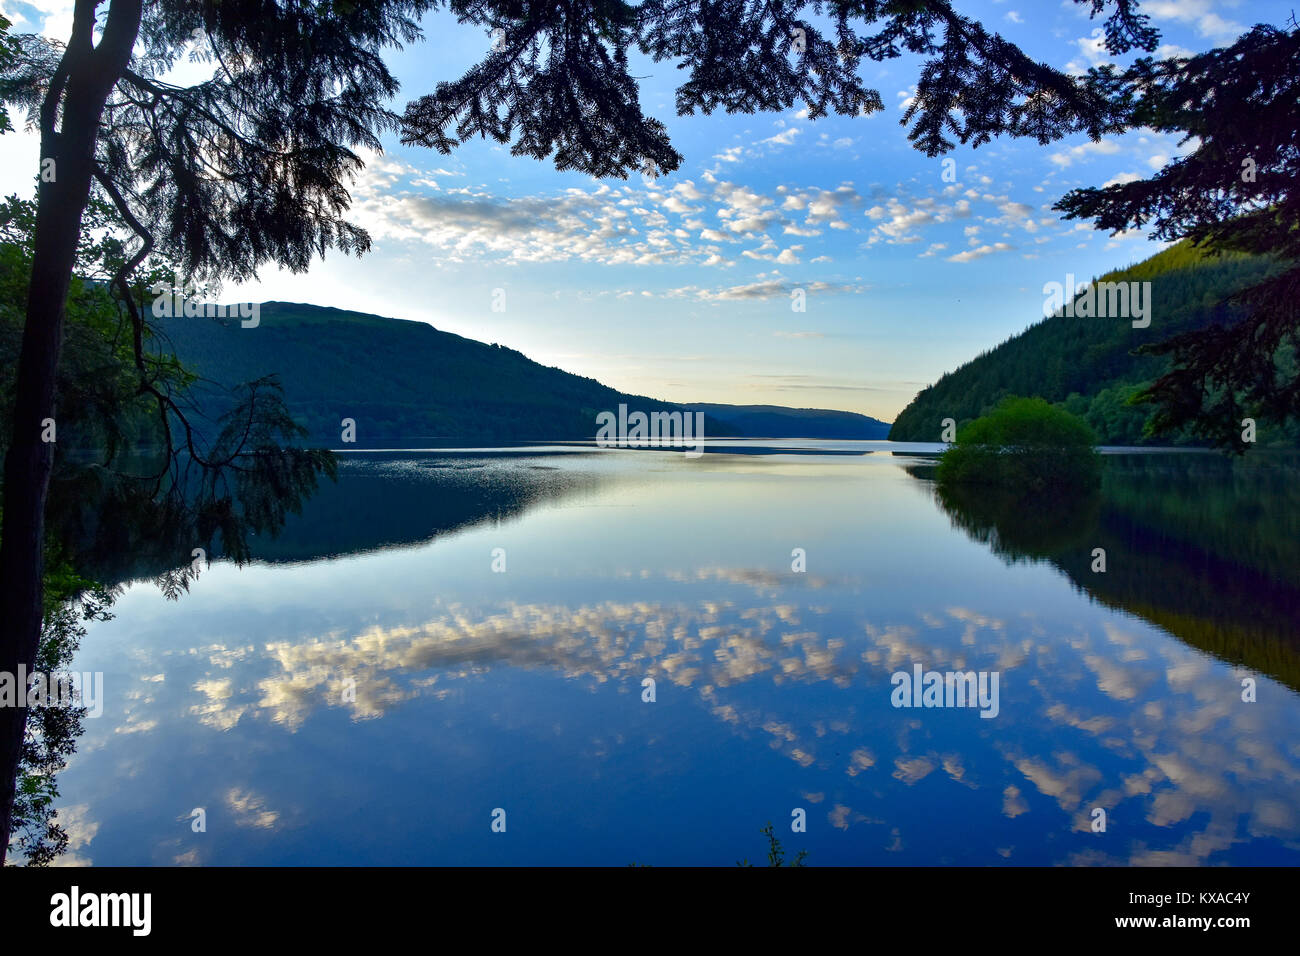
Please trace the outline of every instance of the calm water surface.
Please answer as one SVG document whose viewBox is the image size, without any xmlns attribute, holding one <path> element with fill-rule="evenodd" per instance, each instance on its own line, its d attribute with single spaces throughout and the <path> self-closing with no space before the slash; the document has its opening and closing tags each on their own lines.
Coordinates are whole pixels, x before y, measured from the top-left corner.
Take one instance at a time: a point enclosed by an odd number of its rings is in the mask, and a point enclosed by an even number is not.
<svg viewBox="0 0 1300 956">
<path fill-rule="evenodd" d="M 65 862 L 104 864 L 729 864 L 766 855 L 759 827 L 772 820 L 788 850 L 808 849 L 808 864 L 1295 864 L 1300 862 L 1300 710 L 1298 470 L 1286 462 L 1244 469 L 1195 454 L 1114 456 L 1102 496 L 1038 514 L 1010 505 L 940 501 L 924 459 L 892 454 L 888 443 L 805 442 L 686 458 L 680 452 L 549 449 L 345 455 L 340 475 L 251 566 L 214 563 L 178 601 L 167 601 L 151 581 L 127 585 L 109 622 L 93 625 L 73 666 L 105 673 L 105 712 L 87 727 L 62 783 L 61 818 L 73 838 Z M 891 674 L 922 669 L 998 672 L 1000 707 L 992 720 L 969 708 L 894 708 Z M 806 811 L 806 833 L 789 832 L 794 809 Z M 206 833 L 192 832 L 191 811 L 206 810 Z M 491 832 L 494 809 L 506 810 L 506 833 Z M 1106 549 L 1106 572 L 1092 571 L 1095 547 Z M 1096 807 L 1106 810 L 1106 832 L 1092 832 Z M 806 572 L 792 571 L 793 549 L 804 549 Z M 655 702 L 643 702 L 643 679 L 655 680 Z M 1244 678 L 1254 679 L 1254 702 L 1242 701 Z"/>
</svg>

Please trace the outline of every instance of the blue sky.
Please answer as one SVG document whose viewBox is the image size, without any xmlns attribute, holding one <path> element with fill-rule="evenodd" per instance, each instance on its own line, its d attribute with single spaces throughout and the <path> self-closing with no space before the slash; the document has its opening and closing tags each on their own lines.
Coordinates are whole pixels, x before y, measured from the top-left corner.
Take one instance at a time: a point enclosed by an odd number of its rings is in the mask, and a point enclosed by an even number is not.
<svg viewBox="0 0 1300 956">
<path fill-rule="evenodd" d="M 1112 236 L 1063 219 L 1049 207 L 1070 188 L 1147 175 L 1180 150 L 1176 139 L 1142 130 L 1093 144 L 1081 136 L 1045 146 L 1009 139 L 955 152 L 957 183 L 944 182 L 942 162 L 913 150 L 899 121 L 915 83 L 919 62 L 905 58 L 862 67 L 864 79 L 880 91 L 887 110 L 865 117 L 804 118 L 800 111 L 760 115 L 675 116 L 672 96 L 681 76 L 672 63 L 634 63 L 645 110 L 665 123 L 685 163 L 665 178 L 595 181 L 475 140 L 446 155 L 389 140 L 353 186 L 353 219 L 370 230 L 375 247 L 361 260 L 333 254 L 302 276 L 266 270 L 257 283 L 224 289 L 223 300 L 309 302 L 421 321 L 475 339 L 509 345 L 534 358 L 627 391 L 671 400 L 758 403 L 848 409 L 891 420 L 922 386 L 1041 318 L 1044 282 L 1083 279 L 1144 258 L 1161 247 L 1139 234 Z M 1108 59 L 1099 43 L 1100 25 L 1070 0 L 974 0 L 957 5 L 1044 61 L 1077 71 Z M 1256 22 L 1283 23 L 1292 4 L 1273 0 L 1148 0 L 1142 6 L 1162 32 L 1161 56 L 1223 46 Z M 424 40 L 389 58 L 402 87 L 396 108 L 464 70 L 488 48 L 490 37 L 439 12 L 426 20 Z M 17 32 L 38 29 L 66 37 L 72 0 L 0 1 Z M 34 138 L 21 133 L 0 137 L 5 192 L 28 192 L 37 165 Z M 792 312 L 790 290 L 806 290 L 806 311 Z M 505 311 L 492 311 L 494 290 L 504 290 Z"/>
</svg>

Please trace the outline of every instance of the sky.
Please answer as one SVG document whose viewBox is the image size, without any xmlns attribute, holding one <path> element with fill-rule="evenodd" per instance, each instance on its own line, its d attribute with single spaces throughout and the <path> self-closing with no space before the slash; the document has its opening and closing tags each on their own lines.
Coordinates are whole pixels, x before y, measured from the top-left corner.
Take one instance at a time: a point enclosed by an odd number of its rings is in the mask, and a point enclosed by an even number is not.
<svg viewBox="0 0 1300 956">
<path fill-rule="evenodd" d="M 751 115 L 675 116 L 674 89 L 683 77 L 673 63 L 633 62 L 645 112 L 663 121 L 684 163 L 665 177 L 598 180 L 510 153 L 507 146 L 475 140 L 446 155 L 388 138 L 352 186 L 352 220 L 370 231 L 374 247 L 360 259 L 332 253 L 300 275 L 265 268 L 256 282 L 224 287 L 222 300 L 306 302 L 431 323 L 441 330 L 518 349 L 536 361 L 587 376 L 624 391 L 677 402 L 715 402 L 843 409 L 891 421 L 922 387 L 1042 318 L 1045 283 L 1087 279 L 1145 258 L 1164 247 L 1138 232 L 1114 236 L 1062 218 L 1050 207 L 1072 188 L 1146 177 L 1188 146 L 1169 136 L 1142 129 L 1095 143 L 1080 135 L 1047 145 L 1008 139 L 951 152 L 957 182 L 945 181 L 943 158 L 929 159 L 909 144 L 900 120 L 915 88 L 917 57 L 862 65 L 863 80 L 880 91 L 886 110 L 867 116 L 808 119 L 803 110 Z M 1035 57 L 1076 73 L 1111 59 L 1101 45 L 1101 22 L 1071 0 L 973 0 L 955 4 Z M 1140 5 L 1163 35 L 1157 56 L 1184 55 L 1227 44 L 1257 22 L 1281 24 L 1291 16 L 1291 0 L 1148 0 Z M 491 46 L 487 33 L 437 11 L 424 21 L 424 38 L 387 58 L 402 87 L 393 108 L 457 77 Z M 35 135 L 21 131 L 0 136 L 0 189 L 32 195 L 39 158 Z M 67 37 L 73 0 L 0 0 L 14 30 Z M 804 290 L 805 311 L 792 310 L 794 289 Z"/>
</svg>

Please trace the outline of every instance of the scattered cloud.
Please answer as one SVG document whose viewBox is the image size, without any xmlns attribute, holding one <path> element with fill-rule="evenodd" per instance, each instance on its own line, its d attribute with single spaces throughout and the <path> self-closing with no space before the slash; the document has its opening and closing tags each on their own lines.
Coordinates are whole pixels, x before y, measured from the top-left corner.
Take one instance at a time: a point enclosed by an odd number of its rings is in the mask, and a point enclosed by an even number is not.
<svg viewBox="0 0 1300 956">
<path fill-rule="evenodd" d="M 999 252 L 1010 251 L 1014 247 L 1004 241 L 991 244 L 987 244 L 971 249 L 947 257 L 947 261 L 963 263 L 973 261 Z"/>
<path fill-rule="evenodd" d="M 1157 25 L 1162 21 L 1172 21 L 1193 27 L 1199 35 L 1219 45 L 1231 43 L 1247 29 L 1240 24 L 1220 16 L 1214 9 L 1215 0 L 1147 0 L 1142 6 L 1142 12 L 1148 14 Z"/>
<path fill-rule="evenodd" d="M 1063 168 L 1069 167 L 1075 162 L 1094 155 L 1114 155 L 1121 151 L 1120 145 L 1113 140 L 1103 139 L 1095 142 L 1091 141 L 1053 153 L 1048 157 L 1051 162 Z"/>
</svg>

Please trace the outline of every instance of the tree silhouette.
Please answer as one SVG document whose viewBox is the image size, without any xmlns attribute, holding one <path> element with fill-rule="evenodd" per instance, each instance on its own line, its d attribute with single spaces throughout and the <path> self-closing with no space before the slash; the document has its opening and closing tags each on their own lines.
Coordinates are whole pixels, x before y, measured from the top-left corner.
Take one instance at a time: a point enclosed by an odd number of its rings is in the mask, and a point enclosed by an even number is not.
<svg viewBox="0 0 1300 956">
<path fill-rule="evenodd" d="M 345 181 L 362 166 L 356 148 L 378 148 L 378 134 L 396 120 L 381 104 L 397 90 L 379 51 L 419 35 L 415 18 L 433 5 L 425 0 L 302 3 L 243 0 L 151 2 L 140 0 L 75 0 L 70 37 L 64 46 L 23 35 L 3 72 L 3 98 L 28 107 L 40 134 L 44 170 L 38 189 L 34 244 L 4 481 L 3 539 L 0 543 L 0 670 L 31 669 L 41 628 L 45 507 L 55 446 L 42 440 L 42 422 L 56 416 L 56 390 L 66 304 L 91 189 L 111 204 L 133 245 L 113 276 L 113 286 L 130 315 L 139 386 L 156 400 L 169 450 L 180 449 L 203 471 L 195 480 L 214 489 L 228 480 L 245 489 L 265 478 L 288 492 L 327 466 L 326 460 L 279 444 L 294 432 L 271 383 L 249 395 L 249 402 L 222 429 L 211 447 L 200 447 L 179 401 L 152 381 L 143 351 L 143 320 L 134 273 L 157 253 L 180 263 L 188 277 L 241 279 L 269 261 L 298 272 L 331 248 L 357 253 L 369 246 L 367 234 L 341 218 L 349 202 Z M 4 708 L 0 721 L 0 833 L 8 830 L 25 717 L 22 708 Z M 175 86 L 159 79 L 196 43 L 213 76 L 190 87 Z M 228 529 L 234 506 L 209 512 L 209 518 Z M 264 498 L 252 504 L 266 516 L 281 507 Z"/>
<path fill-rule="evenodd" d="M 773 825 L 770 821 L 759 831 L 768 838 L 768 867 L 805 867 L 804 861 L 807 857 L 809 852 L 805 849 L 801 849 L 791 861 L 787 863 L 785 857 L 785 853 L 780 842 L 776 837 Z M 737 867 L 750 867 L 754 865 L 746 858 L 737 862 Z"/>
<path fill-rule="evenodd" d="M 1295 372 L 1296 347 L 1300 344 L 1300 197 L 1295 189 L 1300 182 L 1300 31 L 1293 22 L 1288 30 L 1258 24 L 1230 46 L 1195 56 L 1156 61 L 1141 57 L 1130 70 L 1097 69 L 1089 81 L 1093 88 L 1124 106 L 1125 124 L 1180 134 L 1195 147 L 1145 180 L 1071 191 L 1055 206 L 1072 218 L 1095 219 L 1096 228 L 1117 231 L 1146 227 L 1156 239 L 1189 239 L 1216 254 L 1231 250 L 1275 257 L 1287 266 L 1278 273 L 1238 292 L 1229 299 L 1245 306 L 1243 318 L 1180 334 L 1142 350 L 1172 356 L 1174 366 L 1139 397 L 1157 404 L 1151 423 L 1159 433 L 1186 427 L 1215 442 L 1243 452 L 1242 417 L 1259 415 L 1281 422 L 1300 413 L 1300 379 Z"/>
<path fill-rule="evenodd" d="M 978 146 L 998 135 L 1031 136 L 1044 143 L 1080 131 L 1094 138 L 1119 129 L 1124 115 L 1110 102 L 1110 90 L 1082 82 L 1026 55 L 1015 45 L 954 10 L 948 0 L 820 0 L 646 0 L 638 5 L 615 0 L 532 3 L 516 0 L 453 0 L 449 7 L 462 22 L 477 25 L 494 35 L 493 50 L 460 77 L 409 103 L 402 118 L 402 141 L 448 152 L 472 135 L 511 144 L 512 154 L 553 159 L 557 168 L 602 176 L 672 173 L 682 162 L 660 121 L 643 115 L 637 99 L 638 85 L 628 68 L 633 49 L 655 61 L 674 60 L 687 75 L 676 94 L 677 114 L 786 110 L 802 102 L 812 120 L 828 114 L 861 115 L 885 109 L 878 91 L 864 87 L 857 73 L 864 60 L 882 62 L 909 54 L 925 56 L 915 97 L 903 120 L 915 145 L 932 157 L 960 142 Z M 1159 38 L 1133 0 L 1077 0 L 1095 16 L 1114 6 L 1105 26 L 1107 48 L 1116 53 L 1154 49 Z M 811 16 L 830 21 L 829 30 L 818 29 Z"/>
</svg>

